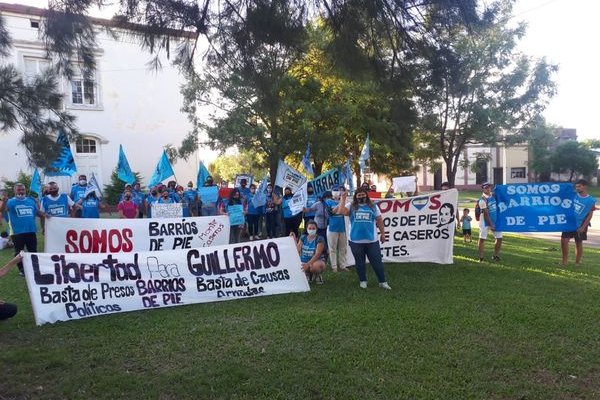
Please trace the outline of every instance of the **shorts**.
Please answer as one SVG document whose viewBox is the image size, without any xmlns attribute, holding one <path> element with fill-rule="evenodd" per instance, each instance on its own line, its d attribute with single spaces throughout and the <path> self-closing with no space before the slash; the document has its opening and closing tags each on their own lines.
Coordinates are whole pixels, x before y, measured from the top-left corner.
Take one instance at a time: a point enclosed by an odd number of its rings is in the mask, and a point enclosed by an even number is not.
<svg viewBox="0 0 600 400">
<path fill-rule="evenodd" d="M 485 226 L 481 223 L 479 226 L 479 239 L 483 239 L 483 240 L 487 239 L 489 228 L 490 227 Z M 502 232 L 496 231 L 493 232 L 493 237 L 496 239 L 501 239 L 502 237 Z"/>
<path fill-rule="evenodd" d="M 565 239 L 569 239 L 573 238 L 577 242 L 579 242 L 587 240 L 587 229 L 582 232 L 583 233 L 579 233 L 576 231 L 562 232 L 561 237 L 561 238 Z"/>
<path fill-rule="evenodd" d="M 463 235 L 467 235 L 471 236 L 472 232 L 472 230 L 470 229 L 462 229 L 462 231 Z"/>
</svg>

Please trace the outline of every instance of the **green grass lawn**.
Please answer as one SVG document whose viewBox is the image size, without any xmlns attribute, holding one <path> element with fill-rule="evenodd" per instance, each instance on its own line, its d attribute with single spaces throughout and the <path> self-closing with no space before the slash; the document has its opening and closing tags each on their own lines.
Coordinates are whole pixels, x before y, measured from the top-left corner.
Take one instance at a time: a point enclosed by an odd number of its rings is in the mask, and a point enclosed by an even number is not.
<svg viewBox="0 0 600 400">
<path fill-rule="evenodd" d="M 393 291 L 378 290 L 371 270 L 369 289 L 360 291 L 355 273 L 327 273 L 323 286 L 314 286 L 309 293 L 283 295 L 111 315 L 39 327 L 35 326 L 24 280 L 14 271 L 0 282 L 0 298 L 19 304 L 19 314 L 11 320 L 0 323 L 0 399 L 24 398 L 245 399 L 600 399 L 600 249 L 586 249 L 583 267 L 559 267 L 558 243 L 506 235 L 501 262 L 476 263 L 476 245 L 455 241 L 455 265 L 415 264 L 386 264 L 386 272 Z M 0 264 L 8 260 L 11 252 L 0 252 Z M 487 253 L 491 258 L 491 242 Z"/>
</svg>

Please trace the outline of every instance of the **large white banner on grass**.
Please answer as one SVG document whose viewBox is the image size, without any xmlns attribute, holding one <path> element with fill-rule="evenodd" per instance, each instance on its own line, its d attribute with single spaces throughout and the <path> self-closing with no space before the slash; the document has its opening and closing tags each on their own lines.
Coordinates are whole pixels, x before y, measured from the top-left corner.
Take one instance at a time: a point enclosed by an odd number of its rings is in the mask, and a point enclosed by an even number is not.
<svg viewBox="0 0 600 400">
<path fill-rule="evenodd" d="M 67 218 L 51 218 L 46 220 L 45 252 L 70 253 L 95 253 L 151 251 L 198 248 L 229 243 L 230 224 L 227 216 L 212 216 L 208 217 L 174 218 L 168 219 L 89 219 Z"/>
<path fill-rule="evenodd" d="M 410 262 L 430 262 L 444 264 L 453 264 L 453 239 L 455 228 L 455 219 L 458 197 L 458 192 L 455 188 L 450 190 L 414 197 L 399 199 L 385 199 L 377 200 L 376 204 L 381 212 L 385 228 L 386 242 L 380 244 L 382 255 L 385 262 L 405 263 Z M 349 248 L 347 248 L 348 265 L 354 265 L 355 261 Z"/>
<path fill-rule="evenodd" d="M 37 325 L 84 318 L 120 312 L 279 294 L 310 291 L 309 286 L 301 267 L 299 255 L 292 237 L 281 238 L 240 244 L 182 250 L 151 252 L 87 254 L 27 253 L 23 260 L 26 278 Z"/>
</svg>

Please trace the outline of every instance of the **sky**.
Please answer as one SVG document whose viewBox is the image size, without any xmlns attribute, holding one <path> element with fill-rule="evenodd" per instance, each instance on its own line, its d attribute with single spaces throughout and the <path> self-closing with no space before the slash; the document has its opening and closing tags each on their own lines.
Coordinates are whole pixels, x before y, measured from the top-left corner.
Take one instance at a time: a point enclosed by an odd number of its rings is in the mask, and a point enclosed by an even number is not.
<svg viewBox="0 0 600 400">
<path fill-rule="evenodd" d="M 600 123 L 595 113 L 599 113 L 600 80 L 598 76 L 600 61 L 600 54 L 596 40 L 600 40 L 600 26 L 597 22 L 600 9 L 600 1 L 594 0 L 517 0 L 512 21 L 522 21 L 527 23 L 528 29 L 520 44 L 520 51 L 537 58 L 546 57 L 548 61 L 559 66 L 559 70 L 555 77 L 558 90 L 557 94 L 550 102 L 544 114 L 548 122 L 563 127 L 576 129 L 579 140 L 595 138 L 600 140 Z M 2 0 L 4 1 L 43 7 L 47 7 L 47 0 Z M 93 15 L 109 18 L 113 13 L 104 11 Z"/>
</svg>

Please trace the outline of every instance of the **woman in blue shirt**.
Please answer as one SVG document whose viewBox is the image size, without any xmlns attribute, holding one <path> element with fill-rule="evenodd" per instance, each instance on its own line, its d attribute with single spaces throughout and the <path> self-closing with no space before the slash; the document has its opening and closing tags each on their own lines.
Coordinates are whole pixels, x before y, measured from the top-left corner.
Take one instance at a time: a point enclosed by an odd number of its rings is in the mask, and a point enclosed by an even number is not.
<svg viewBox="0 0 600 400">
<path fill-rule="evenodd" d="M 291 232 L 294 233 L 295 237 L 299 237 L 299 227 L 302 221 L 302 213 L 300 213 L 293 215 L 290 207 L 290 203 L 293 196 L 291 188 L 287 187 L 284 190 L 284 196 L 281 198 L 274 199 L 275 203 L 282 206 L 283 216 L 285 228 L 285 236 L 289 236 Z"/>
<path fill-rule="evenodd" d="M 256 193 L 256 185 L 252 184 L 250 187 L 249 192 L 246 196 L 247 208 L 247 213 L 248 231 L 249 239 L 252 240 L 259 239 L 260 229 L 260 218 L 264 211 L 264 206 L 255 207 L 253 203 L 253 199 Z"/>
<path fill-rule="evenodd" d="M 379 209 L 371 200 L 368 196 L 367 190 L 361 187 L 355 193 L 352 201 L 347 202 L 347 192 L 342 192 L 339 206 L 334 209 L 335 213 L 350 217 L 349 241 L 350 247 L 356 263 L 356 268 L 360 283 L 359 284 L 360 288 L 367 288 L 366 259 L 367 258 L 376 274 L 381 288 L 389 290 L 391 289 L 385 279 L 384 267 L 379 242 L 385 243 L 385 234 L 383 222 Z M 376 234 L 376 226 L 379 230 L 379 241 Z"/>
<path fill-rule="evenodd" d="M 245 205 L 242 199 L 240 191 L 238 188 L 234 188 L 230 193 L 228 200 L 226 205 L 222 204 L 220 211 L 220 214 L 225 215 L 229 215 L 230 219 L 230 244 L 241 243 L 241 233 L 243 229 L 244 225 L 244 220 L 243 216 L 237 220 L 232 219 L 240 216 L 234 214 L 234 207 L 236 211 L 241 207 L 244 214 L 247 212 Z"/>
<path fill-rule="evenodd" d="M 310 282 L 314 280 L 318 284 L 322 284 L 323 280 L 321 275 L 325 268 L 326 267 L 324 257 L 325 251 L 324 238 L 317 234 L 317 224 L 312 220 L 307 223 L 306 234 L 302 235 L 298 241 L 297 246 L 301 261 L 302 268 Z"/>
</svg>

